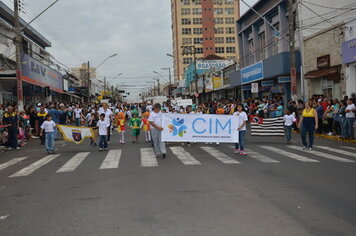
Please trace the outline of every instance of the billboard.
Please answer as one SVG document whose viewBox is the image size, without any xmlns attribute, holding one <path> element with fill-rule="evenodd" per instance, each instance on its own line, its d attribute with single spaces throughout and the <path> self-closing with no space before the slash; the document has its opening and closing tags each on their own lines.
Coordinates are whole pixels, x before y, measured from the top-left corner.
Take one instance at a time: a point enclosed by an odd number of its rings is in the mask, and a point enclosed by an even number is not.
<svg viewBox="0 0 356 236">
<path fill-rule="evenodd" d="M 241 69 L 241 78 L 242 84 L 245 84 L 261 80 L 264 78 L 263 67 L 263 63 L 262 61 L 252 65 Z"/>
<path fill-rule="evenodd" d="M 218 71 L 234 63 L 233 61 L 225 60 L 198 60 L 197 63 L 197 70 L 205 70 L 214 71 Z"/>
<path fill-rule="evenodd" d="M 22 62 L 21 66 L 22 80 L 29 83 L 42 87 L 50 87 L 51 90 L 62 93 L 64 92 L 63 75 L 49 67 L 38 61 L 26 54 L 22 54 Z"/>
</svg>

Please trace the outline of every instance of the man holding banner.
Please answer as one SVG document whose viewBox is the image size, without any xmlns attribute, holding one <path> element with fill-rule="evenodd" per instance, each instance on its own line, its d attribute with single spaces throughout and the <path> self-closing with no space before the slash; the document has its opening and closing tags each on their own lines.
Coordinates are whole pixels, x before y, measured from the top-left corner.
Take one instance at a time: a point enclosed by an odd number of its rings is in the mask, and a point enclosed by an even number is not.
<svg viewBox="0 0 356 236">
<path fill-rule="evenodd" d="M 166 158 L 166 149 L 164 141 L 161 140 L 161 134 L 164 129 L 162 125 L 162 118 L 161 105 L 157 102 L 154 106 L 154 110 L 150 114 L 149 119 L 148 119 L 151 126 L 151 138 L 154 145 L 154 149 L 156 157 L 158 158 L 163 157 L 161 158 Z"/>
</svg>

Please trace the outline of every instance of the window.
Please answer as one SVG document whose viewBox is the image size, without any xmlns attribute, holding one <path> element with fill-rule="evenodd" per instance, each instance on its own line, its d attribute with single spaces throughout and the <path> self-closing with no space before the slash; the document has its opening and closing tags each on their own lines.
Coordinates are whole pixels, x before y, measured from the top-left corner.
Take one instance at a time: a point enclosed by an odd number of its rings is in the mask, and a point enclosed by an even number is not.
<svg viewBox="0 0 356 236">
<path fill-rule="evenodd" d="M 202 18 L 193 18 L 193 24 L 196 25 L 201 25 L 202 23 Z"/>
<path fill-rule="evenodd" d="M 194 38 L 194 44 L 202 44 L 203 42 L 203 38 Z"/>
<path fill-rule="evenodd" d="M 191 29 L 189 28 L 182 28 L 182 34 L 185 35 L 190 35 L 191 33 Z"/>
<path fill-rule="evenodd" d="M 182 18 L 181 21 L 182 21 L 182 25 L 191 25 L 191 19 L 187 18 Z"/>
<path fill-rule="evenodd" d="M 277 23 L 273 25 L 278 31 L 273 30 L 273 39 L 272 50 L 271 48 L 272 52 L 272 55 L 274 55 L 278 54 L 279 50 L 279 48 L 280 36 L 278 30 L 279 32 L 279 23 Z"/>
<path fill-rule="evenodd" d="M 223 8 L 214 8 L 214 15 L 219 15 L 223 14 Z"/>
<path fill-rule="evenodd" d="M 190 38 L 183 38 L 182 40 L 182 44 L 185 45 L 191 45 L 192 43 L 192 39 Z"/>
<path fill-rule="evenodd" d="M 192 62 L 192 58 L 183 58 L 183 64 L 190 64 Z"/>
<path fill-rule="evenodd" d="M 202 34 L 202 28 L 193 28 L 193 34 L 198 35 Z"/>
<path fill-rule="evenodd" d="M 226 37 L 226 43 L 228 44 L 231 43 L 229 44 L 234 43 L 235 43 L 235 37 Z"/>
<path fill-rule="evenodd" d="M 184 5 L 190 5 L 190 0 L 181 0 L 181 3 Z"/>
<path fill-rule="evenodd" d="M 226 47 L 226 53 L 236 53 L 236 51 L 235 47 Z"/>
<path fill-rule="evenodd" d="M 191 14 L 191 10 L 188 8 L 182 8 L 181 11 L 181 15 L 190 15 Z"/>
<path fill-rule="evenodd" d="M 216 18 L 214 19 L 215 23 L 216 24 L 224 24 L 224 19 L 222 18 Z"/>
<path fill-rule="evenodd" d="M 233 5 L 234 1 L 235 0 L 225 0 L 225 4 L 228 5 Z"/>
<path fill-rule="evenodd" d="M 216 5 L 222 5 L 223 4 L 223 0 L 213 0 L 213 4 Z"/>
<path fill-rule="evenodd" d="M 195 15 L 201 15 L 202 13 L 202 8 L 193 8 L 192 10 L 192 14 Z"/>
<path fill-rule="evenodd" d="M 235 28 L 233 27 L 227 27 L 226 30 L 226 34 L 234 34 L 235 32 Z"/>
<path fill-rule="evenodd" d="M 266 55 L 266 39 L 265 32 L 261 32 L 263 33 L 259 34 L 259 43 L 261 54 L 261 58 L 260 58 L 261 60 L 265 59 Z"/>
<path fill-rule="evenodd" d="M 229 17 L 225 18 L 225 24 L 235 24 L 235 21 L 233 17 Z"/>
<path fill-rule="evenodd" d="M 218 44 L 223 44 L 224 42 L 224 37 L 216 37 L 215 39 L 215 43 Z"/>
<path fill-rule="evenodd" d="M 195 48 L 196 55 L 197 54 L 203 54 L 203 48 Z"/>
<path fill-rule="evenodd" d="M 195 5 L 201 5 L 201 0 L 192 0 L 192 4 Z"/>
<path fill-rule="evenodd" d="M 225 8 L 225 14 L 234 14 L 234 8 Z"/>
<path fill-rule="evenodd" d="M 227 56 L 226 59 L 232 61 L 236 61 L 236 57 L 234 56 Z"/>
<path fill-rule="evenodd" d="M 216 47 L 215 49 L 215 53 L 224 53 L 225 52 L 224 47 Z"/>
<path fill-rule="evenodd" d="M 215 33 L 218 34 L 224 34 L 224 28 L 222 27 L 217 27 L 219 28 L 215 28 Z"/>
</svg>

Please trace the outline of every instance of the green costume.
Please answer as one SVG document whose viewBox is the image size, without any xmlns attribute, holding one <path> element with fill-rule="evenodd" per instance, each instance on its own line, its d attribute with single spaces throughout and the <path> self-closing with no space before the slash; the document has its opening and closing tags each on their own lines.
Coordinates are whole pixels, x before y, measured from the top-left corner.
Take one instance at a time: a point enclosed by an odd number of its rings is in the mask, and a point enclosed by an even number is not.
<svg viewBox="0 0 356 236">
<path fill-rule="evenodd" d="M 141 119 L 139 118 L 132 118 L 129 123 L 129 124 L 132 129 L 132 135 L 135 136 L 139 136 L 140 134 L 141 123 Z"/>
</svg>

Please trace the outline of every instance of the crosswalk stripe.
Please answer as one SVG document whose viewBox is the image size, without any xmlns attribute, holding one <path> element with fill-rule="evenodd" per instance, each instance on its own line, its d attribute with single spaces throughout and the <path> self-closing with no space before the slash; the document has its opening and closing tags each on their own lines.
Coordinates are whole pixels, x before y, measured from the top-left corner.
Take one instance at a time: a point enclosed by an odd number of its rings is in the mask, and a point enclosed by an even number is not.
<svg viewBox="0 0 356 236">
<path fill-rule="evenodd" d="M 142 148 L 140 149 L 141 155 L 141 167 L 153 167 L 158 166 L 157 158 L 155 156 L 154 152 L 152 148 Z"/>
<path fill-rule="evenodd" d="M 121 156 L 122 151 L 120 150 L 110 150 L 107 155 L 105 159 L 102 163 L 100 169 L 111 169 L 118 168 Z"/>
<path fill-rule="evenodd" d="M 273 159 L 263 155 L 257 152 L 249 150 L 247 150 L 248 156 L 249 157 L 250 157 L 257 160 L 262 162 L 265 163 L 279 163 L 279 161 Z"/>
<path fill-rule="evenodd" d="M 356 157 L 356 153 L 354 153 L 347 151 L 333 148 L 325 146 L 319 146 L 315 147 L 318 148 L 333 152 L 338 153 L 349 156 L 354 157 Z"/>
<path fill-rule="evenodd" d="M 57 173 L 70 172 L 74 171 L 85 159 L 90 153 L 91 152 L 80 152 L 75 155 L 68 161 L 59 169 L 56 171 Z"/>
<path fill-rule="evenodd" d="M 356 148 L 348 146 L 341 146 L 341 147 L 346 149 L 355 150 L 356 152 Z"/>
<path fill-rule="evenodd" d="M 275 148 L 270 146 L 260 146 L 260 147 L 284 156 L 289 158 L 294 159 L 298 161 L 305 162 L 319 162 L 318 160 L 307 158 L 298 154 L 288 152 L 283 150 L 279 148 Z"/>
<path fill-rule="evenodd" d="M 51 154 L 53 155 L 48 155 L 41 159 L 35 162 L 21 170 L 10 176 L 8 177 L 16 177 L 27 176 L 29 175 L 38 169 L 47 164 L 51 161 L 61 155 L 59 154 Z"/>
<path fill-rule="evenodd" d="M 183 148 L 181 147 L 170 147 L 170 149 L 174 155 L 176 155 L 178 159 L 180 159 L 183 163 L 185 165 L 201 165 L 201 163 L 197 160 L 188 152 Z"/>
<path fill-rule="evenodd" d="M 241 164 L 241 163 L 234 159 L 228 156 L 217 149 L 212 147 L 204 146 L 203 145 L 202 149 L 220 161 L 225 164 Z"/>
<path fill-rule="evenodd" d="M 17 163 L 22 161 L 26 159 L 27 158 L 29 157 L 19 157 L 21 158 L 16 158 L 12 159 L 7 162 L 0 165 L 0 171 L 12 165 L 17 164 Z"/>
<path fill-rule="evenodd" d="M 321 152 L 313 150 L 306 150 L 305 152 L 311 153 L 311 154 L 322 157 L 333 160 L 341 162 L 356 162 L 345 158 L 334 156 L 336 155 L 333 155 Z M 301 151 L 300 147 L 296 146 L 287 146 L 287 147 L 292 149 L 299 150 Z"/>
</svg>

